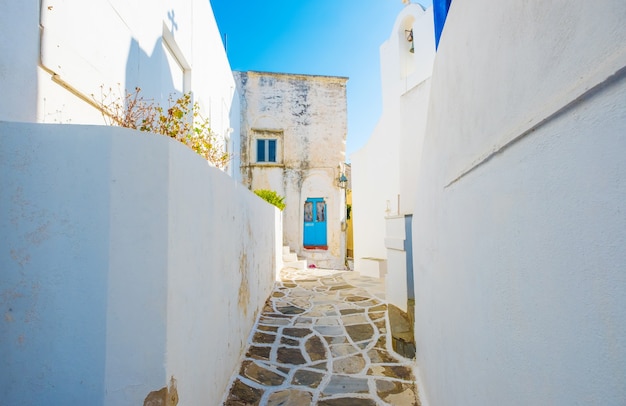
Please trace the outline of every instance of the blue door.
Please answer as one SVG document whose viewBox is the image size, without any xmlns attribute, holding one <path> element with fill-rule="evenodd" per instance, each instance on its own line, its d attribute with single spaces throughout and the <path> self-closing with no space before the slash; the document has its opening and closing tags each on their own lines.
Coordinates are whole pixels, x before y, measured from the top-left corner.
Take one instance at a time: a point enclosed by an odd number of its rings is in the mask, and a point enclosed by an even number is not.
<svg viewBox="0 0 626 406">
<path fill-rule="evenodd" d="M 304 205 L 304 231 L 303 244 L 305 248 L 327 249 L 327 220 L 326 205 L 323 198 L 308 198 Z"/>
</svg>

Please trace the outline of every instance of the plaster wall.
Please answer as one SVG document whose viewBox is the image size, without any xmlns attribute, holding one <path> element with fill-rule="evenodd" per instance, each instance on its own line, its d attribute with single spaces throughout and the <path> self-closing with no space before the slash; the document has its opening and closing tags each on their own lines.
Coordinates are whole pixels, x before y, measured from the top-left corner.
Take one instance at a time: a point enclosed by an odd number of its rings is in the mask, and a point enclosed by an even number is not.
<svg viewBox="0 0 626 406">
<path fill-rule="evenodd" d="M 345 262 L 345 193 L 337 184 L 345 157 L 345 143 L 347 128 L 346 78 L 257 72 L 235 72 L 239 93 L 241 97 L 241 175 L 244 184 L 252 189 L 271 189 L 285 197 L 286 206 L 283 212 L 284 244 L 290 246 L 291 250 L 318 266 L 343 269 Z M 327 205 L 327 250 L 303 249 L 303 206 L 308 197 L 323 197 Z M 278 139 L 277 163 L 256 163 L 256 139 L 259 135 Z"/>
<path fill-rule="evenodd" d="M 418 4 L 409 4 L 398 16 L 388 39 L 380 48 L 381 73 L 383 101 L 383 111 L 379 121 L 365 146 L 351 156 L 353 185 L 354 233 L 354 253 L 355 269 L 364 275 L 376 277 L 381 276 L 379 262 L 387 258 L 385 243 L 385 217 L 406 214 L 413 211 L 416 188 L 415 179 L 418 172 L 421 147 L 424 135 L 430 86 L 430 75 L 435 54 L 432 12 L 432 8 L 425 10 Z M 408 30 L 413 30 L 413 43 L 407 42 L 406 35 Z M 408 51 L 414 46 L 414 53 Z"/>
<path fill-rule="evenodd" d="M 2 16 L 2 26 L 9 34 L 0 43 L 0 85 L 3 91 L 0 112 L 0 120 L 52 123 L 105 124 L 102 115 L 92 103 L 123 97 L 125 90 L 132 91 L 139 86 L 145 98 L 167 107 L 169 95 L 193 91 L 193 99 L 199 103 L 204 116 L 210 119 L 213 130 L 222 137 L 227 136 L 231 127 L 229 115 L 235 95 L 235 85 L 209 1 L 189 0 L 178 2 L 135 0 L 95 0 L 87 2 L 79 0 L 42 0 L 40 5 L 7 5 Z"/>
<path fill-rule="evenodd" d="M 399 214 L 410 214 L 414 210 L 417 192 L 417 183 L 419 172 L 429 107 L 430 89 L 431 81 L 429 77 L 401 96 L 399 108 L 401 112 L 400 123 L 401 127 L 399 141 L 400 148 L 398 159 L 398 186 L 400 193 L 400 201 L 398 202 Z"/>
<path fill-rule="evenodd" d="M 39 51 L 39 2 L 6 2 L 3 6 L 3 11 L 0 15 L 0 27 L 3 27 L 3 34 L 0 38 L 0 88 L 3 95 L 0 99 L 0 120 L 11 119 L 17 121 L 35 121 L 37 113 L 37 83 Z"/>
<path fill-rule="evenodd" d="M 79 404 L 140 405 L 149 392 L 159 390 L 175 378 L 181 405 L 194 405 L 221 398 L 240 357 L 257 312 L 270 293 L 277 270 L 276 239 L 280 234 L 280 213 L 224 173 L 208 166 L 205 161 L 180 143 L 164 137 L 112 127 L 1 123 L 0 135 L 0 235 L 3 242 L 0 252 L 0 304 L 3 315 L 0 331 L 0 363 L 6 377 L 0 385 L 0 393 L 7 404 Z"/>
<path fill-rule="evenodd" d="M 436 405 L 482 405 L 575 404 L 622 405 L 626 400 L 626 279 L 624 275 L 626 168 L 622 154 L 626 147 L 626 47 L 626 5 L 618 0 L 592 4 L 578 1 L 566 5 L 536 1 L 514 3 L 458 0 L 452 3 L 440 43 L 432 78 L 429 114 L 413 222 L 417 364 L 420 370 L 422 404 Z"/>
<path fill-rule="evenodd" d="M 405 216 L 394 216 L 386 218 L 385 242 L 388 272 L 385 285 L 386 291 L 386 297 L 389 303 L 406 312 L 408 311 L 407 301 L 409 297 L 408 292 L 408 283 L 406 271 L 407 254 L 405 244 L 407 238 L 405 226 Z"/>
<path fill-rule="evenodd" d="M 366 276 L 379 277 L 379 259 L 386 259 L 386 251 L 384 243 L 385 231 L 385 216 L 396 212 L 397 198 L 397 150 L 382 135 L 395 136 L 394 128 L 399 129 L 398 122 L 391 120 L 387 121 L 381 118 L 373 135 L 365 146 L 351 156 L 353 188 L 352 192 L 354 217 L 354 264 L 355 270 Z M 386 127 L 390 132 L 382 130 Z"/>
</svg>

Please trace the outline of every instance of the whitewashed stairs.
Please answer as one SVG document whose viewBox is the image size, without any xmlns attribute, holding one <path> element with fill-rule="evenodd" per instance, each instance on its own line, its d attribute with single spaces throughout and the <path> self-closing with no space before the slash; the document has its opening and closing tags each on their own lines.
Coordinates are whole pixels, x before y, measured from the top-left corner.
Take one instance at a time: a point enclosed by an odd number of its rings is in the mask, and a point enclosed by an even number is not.
<svg viewBox="0 0 626 406">
<path fill-rule="evenodd" d="M 307 269 L 307 262 L 305 259 L 299 260 L 296 253 L 292 253 L 289 246 L 283 246 L 283 250 L 282 255 L 284 266 L 286 268 L 291 268 L 304 270 Z"/>
</svg>

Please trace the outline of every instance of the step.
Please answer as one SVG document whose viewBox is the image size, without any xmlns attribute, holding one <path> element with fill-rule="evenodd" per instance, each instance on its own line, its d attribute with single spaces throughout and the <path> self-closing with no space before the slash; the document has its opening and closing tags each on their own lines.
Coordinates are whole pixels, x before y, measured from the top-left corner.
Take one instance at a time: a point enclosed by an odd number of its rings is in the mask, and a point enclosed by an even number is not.
<svg viewBox="0 0 626 406">
<path fill-rule="evenodd" d="M 296 253 L 289 253 L 287 254 L 283 254 L 282 259 L 283 257 L 283 262 L 293 262 L 298 261 L 298 258 Z"/>
<path fill-rule="evenodd" d="M 289 254 L 290 252 L 290 247 L 288 246 L 283 246 L 282 249 L 282 254 L 285 255 Z"/>
<path fill-rule="evenodd" d="M 288 261 L 290 262 L 285 261 L 283 266 L 285 267 L 283 268 L 291 268 L 303 270 L 307 269 L 307 261 L 305 260 L 298 260 L 294 261 Z"/>
<path fill-rule="evenodd" d="M 387 271 L 387 260 L 382 258 L 363 257 L 358 271 L 361 275 L 370 277 L 379 278 L 385 278 Z"/>
</svg>

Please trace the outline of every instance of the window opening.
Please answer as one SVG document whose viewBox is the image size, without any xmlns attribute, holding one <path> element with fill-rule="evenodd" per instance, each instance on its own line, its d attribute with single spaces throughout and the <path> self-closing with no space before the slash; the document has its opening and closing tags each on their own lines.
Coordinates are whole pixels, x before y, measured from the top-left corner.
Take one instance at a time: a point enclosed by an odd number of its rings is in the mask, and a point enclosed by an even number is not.
<svg viewBox="0 0 626 406">
<path fill-rule="evenodd" d="M 319 222 L 324 222 L 325 220 L 325 202 L 323 201 L 320 201 L 316 202 L 316 221 Z"/>
<path fill-rule="evenodd" d="M 274 139 L 257 139 L 257 162 L 276 162 L 276 149 L 277 141 Z"/>
</svg>

